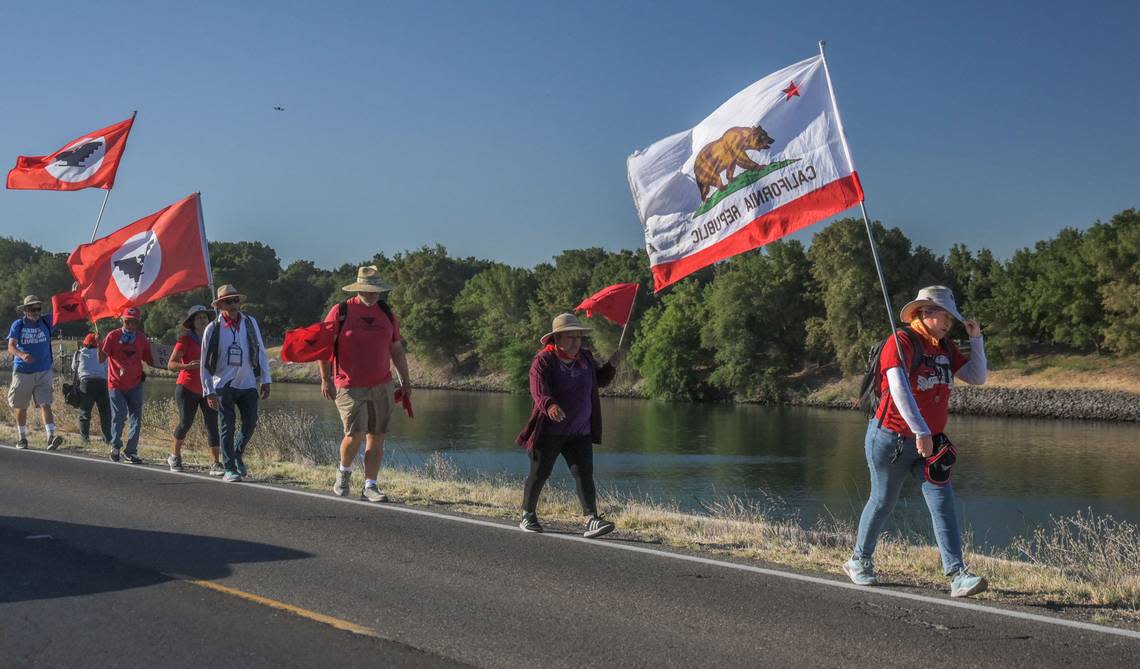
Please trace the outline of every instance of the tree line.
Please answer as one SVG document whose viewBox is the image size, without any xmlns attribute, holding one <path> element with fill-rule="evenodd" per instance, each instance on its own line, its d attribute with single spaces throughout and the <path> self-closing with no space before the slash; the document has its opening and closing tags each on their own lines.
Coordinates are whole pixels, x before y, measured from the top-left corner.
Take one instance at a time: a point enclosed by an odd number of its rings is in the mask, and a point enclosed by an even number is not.
<svg viewBox="0 0 1140 669">
<path fill-rule="evenodd" d="M 262 242 L 210 242 L 215 284 L 233 283 L 247 296 L 247 308 L 259 318 L 267 339 L 280 341 L 286 329 L 312 324 L 348 296 L 340 289 L 354 280 L 358 265 L 375 264 L 394 289 L 389 297 L 413 353 L 428 364 L 449 366 L 460 372 L 506 372 L 516 385 L 525 384 L 526 368 L 554 314 L 570 310 L 585 297 L 613 283 L 636 282 L 643 286 L 626 339 L 630 344 L 629 364 L 642 376 L 646 395 L 667 399 L 780 400 L 798 374 L 821 367 L 849 375 L 861 371 L 868 348 L 888 333 L 882 297 L 862 221 L 845 217 L 816 232 L 809 249 L 796 240 L 783 240 L 705 269 L 655 296 L 645 251 L 572 249 L 530 269 L 472 257 L 452 257 L 442 245 L 365 258 L 328 270 L 302 259 L 283 266 L 275 250 Z M 1001 261 L 988 249 L 955 244 L 944 257 L 910 241 L 899 228 L 872 225 L 895 313 L 923 286 L 941 283 L 954 289 L 961 311 L 983 323 L 990 359 L 997 363 L 1036 350 L 1132 354 L 1140 352 L 1140 213 L 1131 208 L 1086 229 L 1068 228 Z M 26 293 L 46 298 L 71 287 L 65 253 L 53 253 L 14 238 L 0 238 L 0 263 L 9 279 L 0 283 L 0 304 L 16 305 Z M 153 336 L 171 342 L 189 305 L 211 302 L 207 288 L 148 304 L 143 310 L 143 328 Z M 590 320 L 594 348 L 606 354 L 614 349 L 621 329 L 599 317 Z M 68 324 L 67 334 L 82 334 L 85 324 Z"/>
</svg>

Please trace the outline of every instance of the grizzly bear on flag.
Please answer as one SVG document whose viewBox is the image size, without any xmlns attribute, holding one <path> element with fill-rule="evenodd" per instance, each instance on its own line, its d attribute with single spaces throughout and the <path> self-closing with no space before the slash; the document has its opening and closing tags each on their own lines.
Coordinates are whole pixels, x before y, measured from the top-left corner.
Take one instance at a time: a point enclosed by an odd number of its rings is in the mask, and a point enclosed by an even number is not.
<svg viewBox="0 0 1140 669">
<path fill-rule="evenodd" d="M 762 127 L 734 127 L 729 129 L 717 140 L 703 147 L 695 158 L 694 171 L 702 202 L 707 201 L 712 189 L 723 190 L 727 184 L 732 182 L 735 170 L 739 167 L 748 170 L 760 170 L 764 167 L 752 160 L 747 154 L 748 150 L 766 150 L 772 145 L 773 140 Z M 725 182 L 721 178 L 721 172 L 725 172 Z"/>
</svg>

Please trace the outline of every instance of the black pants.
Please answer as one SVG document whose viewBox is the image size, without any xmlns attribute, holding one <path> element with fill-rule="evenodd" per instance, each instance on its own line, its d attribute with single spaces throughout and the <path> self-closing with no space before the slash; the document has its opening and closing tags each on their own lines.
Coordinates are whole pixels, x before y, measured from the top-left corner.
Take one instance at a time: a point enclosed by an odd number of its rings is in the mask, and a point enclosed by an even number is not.
<svg viewBox="0 0 1140 669">
<path fill-rule="evenodd" d="M 596 502 L 596 492 L 593 476 L 592 444 L 590 435 L 562 435 L 544 434 L 539 437 L 534 448 L 529 455 L 531 463 L 530 472 L 524 483 L 523 509 L 527 512 L 535 512 L 541 490 L 552 472 L 559 453 L 563 456 L 575 481 L 576 489 L 583 511 L 587 515 L 595 515 L 597 511 Z"/>
<path fill-rule="evenodd" d="M 81 436 L 85 439 L 89 438 L 92 413 L 92 408 L 97 406 L 99 413 L 101 433 L 105 443 L 111 443 L 111 412 L 107 382 L 105 378 L 87 377 L 79 381 L 80 404 L 79 409 L 79 426 Z"/>
<path fill-rule="evenodd" d="M 178 407 L 180 419 L 174 433 L 175 439 L 185 439 L 191 429 L 196 413 L 201 410 L 208 439 L 208 446 L 212 448 L 218 448 L 220 444 L 219 427 L 219 412 L 209 407 L 208 403 L 202 395 L 193 392 L 181 385 L 176 385 L 175 392 L 175 401 Z"/>
</svg>

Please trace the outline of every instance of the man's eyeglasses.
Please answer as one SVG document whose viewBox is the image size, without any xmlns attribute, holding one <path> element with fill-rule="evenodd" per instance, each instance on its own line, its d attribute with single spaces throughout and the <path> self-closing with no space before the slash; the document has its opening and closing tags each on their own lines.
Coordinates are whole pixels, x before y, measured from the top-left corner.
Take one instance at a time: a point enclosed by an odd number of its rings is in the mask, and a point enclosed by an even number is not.
<svg viewBox="0 0 1140 669">
<path fill-rule="evenodd" d="M 228 298 L 220 300 L 219 304 L 223 305 L 240 304 L 240 298 L 233 297 L 235 298 Z"/>
<path fill-rule="evenodd" d="M 24 308 L 25 313 L 26 312 L 38 312 L 42 311 L 42 307 L 38 306 L 30 306 Z"/>
</svg>

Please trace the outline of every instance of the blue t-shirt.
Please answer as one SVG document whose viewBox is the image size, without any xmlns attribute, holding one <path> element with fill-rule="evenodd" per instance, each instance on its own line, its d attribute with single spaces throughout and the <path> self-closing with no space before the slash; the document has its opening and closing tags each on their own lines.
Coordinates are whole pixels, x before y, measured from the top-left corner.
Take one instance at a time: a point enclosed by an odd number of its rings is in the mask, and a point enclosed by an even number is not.
<svg viewBox="0 0 1140 669">
<path fill-rule="evenodd" d="M 14 371 L 20 373 L 31 373 L 45 371 L 52 367 L 51 335 L 54 330 L 51 326 L 52 318 L 50 314 L 31 324 L 22 317 L 16 320 L 12 325 L 7 338 L 16 340 L 17 349 L 33 356 L 33 361 L 29 363 L 18 358 L 14 358 Z"/>
</svg>

